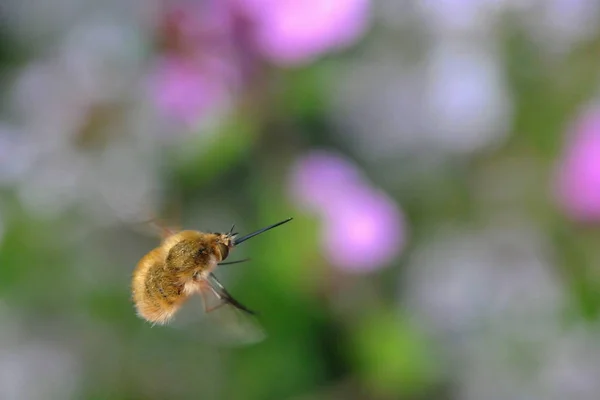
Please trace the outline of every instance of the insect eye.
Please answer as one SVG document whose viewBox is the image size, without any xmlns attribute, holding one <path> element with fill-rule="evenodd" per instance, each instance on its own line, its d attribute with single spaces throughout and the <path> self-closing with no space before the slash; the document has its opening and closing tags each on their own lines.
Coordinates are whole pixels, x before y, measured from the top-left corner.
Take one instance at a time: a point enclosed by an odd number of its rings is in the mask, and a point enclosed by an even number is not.
<svg viewBox="0 0 600 400">
<path fill-rule="evenodd" d="M 219 248 L 221 255 L 222 260 L 224 260 L 228 257 L 229 251 L 229 247 L 224 244 L 219 244 Z"/>
</svg>

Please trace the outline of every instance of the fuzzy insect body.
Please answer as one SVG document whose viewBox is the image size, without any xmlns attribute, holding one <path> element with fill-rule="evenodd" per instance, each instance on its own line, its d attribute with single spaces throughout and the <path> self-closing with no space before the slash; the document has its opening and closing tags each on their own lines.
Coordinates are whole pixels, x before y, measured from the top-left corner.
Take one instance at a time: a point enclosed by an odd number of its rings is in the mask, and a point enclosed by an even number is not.
<svg viewBox="0 0 600 400">
<path fill-rule="evenodd" d="M 198 294 L 202 296 L 205 312 L 210 312 L 222 306 L 229 305 L 250 314 L 254 313 L 232 297 L 218 280 L 213 272 L 219 264 L 229 264 L 237 262 L 222 263 L 235 246 L 257 235 L 291 220 L 291 218 L 239 238 L 233 232 L 233 226 L 229 233 L 207 233 L 190 230 L 174 232 L 163 229 L 166 234 L 161 244 L 141 258 L 133 272 L 132 287 L 132 298 L 138 315 L 149 322 L 161 325 L 168 323 L 190 296 Z M 209 297 L 217 298 L 216 304 L 210 306 Z"/>
</svg>

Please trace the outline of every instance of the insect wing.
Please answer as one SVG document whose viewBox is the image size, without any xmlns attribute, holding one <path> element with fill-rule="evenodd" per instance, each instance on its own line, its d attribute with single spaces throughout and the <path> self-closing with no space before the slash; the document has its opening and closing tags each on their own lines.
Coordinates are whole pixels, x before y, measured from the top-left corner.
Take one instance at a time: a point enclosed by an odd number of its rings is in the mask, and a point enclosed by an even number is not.
<svg viewBox="0 0 600 400">
<path fill-rule="evenodd" d="M 155 217 L 142 220 L 135 223 L 130 224 L 134 231 L 145 236 L 164 239 L 180 231 L 182 229 L 178 226 L 168 225 L 166 222 Z"/>
<path fill-rule="evenodd" d="M 247 345 L 260 342 L 267 336 L 255 316 L 239 308 L 237 303 L 233 303 L 208 284 L 200 285 L 200 295 L 191 296 L 174 318 L 172 325 L 187 332 L 204 341 L 225 346 Z"/>
<path fill-rule="evenodd" d="M 207 287 L 204 291 L 203 297 L 209 305 L 211 301 L 217 301 L 218 305 L 205 313 L 206 318 L 211 321 L 211 325 L 215 327 L 220 327 L 222 337 L 226 340 L 243 344 L 257 343 L 265 339 L 266 335 L 264 330 L 253 313 L 231 297 L 225 298 L 211 287 Z"/>
</svg>

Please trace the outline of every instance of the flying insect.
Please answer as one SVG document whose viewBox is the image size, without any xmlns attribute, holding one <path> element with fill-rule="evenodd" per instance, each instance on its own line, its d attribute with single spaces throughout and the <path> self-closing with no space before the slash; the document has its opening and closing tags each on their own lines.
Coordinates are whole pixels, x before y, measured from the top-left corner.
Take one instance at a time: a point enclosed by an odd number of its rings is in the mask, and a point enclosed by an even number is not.
<svg viewBox="0 0 600 400">
<path fill-rule="evenodd" d="M 198 294 L 202 297 L 205 312 L 210 313 L 220 308 L 229 306 L 251 315 L 255 313 L 232 297 L 214 274 L 216 266 L 242 262 L 247 260 L 224 262 L 233 248 L 253 237 L 293 220 L 289 218 L 241 237 L 234 231 L 235 224 L 228 233 L 209 233 L 192 230 L 177 231 L 163 228 L 163 239 L 160 245 L 141 258 L 134 271 L 131 285 L 133 302 L 138 316 L 153 324 L 163 325 L 168 323 L 191 296 Z"/>
</svg>

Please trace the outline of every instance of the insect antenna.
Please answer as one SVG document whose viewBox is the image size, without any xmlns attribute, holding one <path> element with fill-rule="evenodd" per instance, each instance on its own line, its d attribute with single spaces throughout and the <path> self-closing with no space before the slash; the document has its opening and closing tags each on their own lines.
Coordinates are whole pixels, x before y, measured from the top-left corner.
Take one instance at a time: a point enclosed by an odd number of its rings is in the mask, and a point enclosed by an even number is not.
<svg viewBox="0 0 600 400">
<path fill-rule="evenodd" d="M 292 220 L 294 218 L 289 218 L 287 219 L 282 221 L 266 227 L 258 230 L 249 234 L 243 236 L 239 238 L 235 238 L 233 241 L 233 245 L 238 245 L 247 240 L 255 236 L 265 232 L 269 230 L 279 226 Z"/>
</svg>

